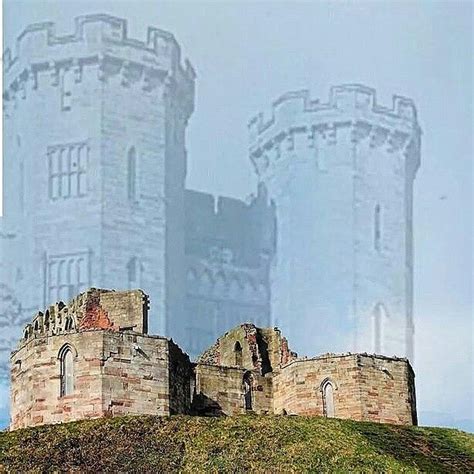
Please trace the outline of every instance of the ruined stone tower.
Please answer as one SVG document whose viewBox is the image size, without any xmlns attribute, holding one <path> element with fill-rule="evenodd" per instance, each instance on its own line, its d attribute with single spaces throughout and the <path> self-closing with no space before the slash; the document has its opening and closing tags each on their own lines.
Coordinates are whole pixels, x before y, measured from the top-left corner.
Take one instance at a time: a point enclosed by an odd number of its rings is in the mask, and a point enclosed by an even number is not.
<svg viewBox="0 0 474 474">
<path fill-rule="evenodd" d="M 395 95 L 392 108 L 381 107 L 376 102 L 374 90 L 358 85 L 333 87 L 328 102 L 311 101 L 306 91 L 287 93 L 274 102 L 270 118 L 260 114 L 249 123 L 250 156 L 260 180 L 266 185 L 270 199 L 275 203 L 277 224 L 276 255 L 271 278 L 273 323 L 281 328 L 296 345 L 298 352 L 354 350 L 413 357 L 413 278 L 412 205 L 413 183 L 420 159 L 420 130 L 413 101 Z"/>
<path fill-rule="evenodd" d="M 35 24 L 27 28 L 18 39 L 15 52 L 5 54 L 5 124 L 4 193 L 5 225 L 12 239 L 4 238 L 3 255 L 15 255 L 16 281 L 9 281 L 22 302 L 23 312 L 30 313 L 57 300 L 68 301 L 72 296 L 90 286 L 117 288 L 142 288 L 152 296 L 151 329 L 164 335 L 170 333 L 170 320 L 179 326 L 182 312 L 185 277 L 184 239 L 184 192 L 186 169 L 185 131 L 188 119 L 193 111 L 195 73 L 190 63 L 181 63 L 179 46 L 171 33 L 149 27 L 145 42 L 128 38 L 126 20 L 104 15 L 89 15 L 76 18 L 74 33 L 59 38 L 52 23 Z M 179 315 L 173 321 L 169 314 Z"/>
</svg>

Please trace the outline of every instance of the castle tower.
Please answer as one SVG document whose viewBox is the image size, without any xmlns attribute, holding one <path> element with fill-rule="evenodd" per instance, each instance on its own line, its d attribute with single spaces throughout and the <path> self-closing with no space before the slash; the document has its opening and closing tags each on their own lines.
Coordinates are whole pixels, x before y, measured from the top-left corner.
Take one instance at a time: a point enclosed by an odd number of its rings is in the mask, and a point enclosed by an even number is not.
<svg viewBox="0 0 474 474">
<path fill-rule="evenodd" d="M 420 130 L 413 101 L 395 95 L 392 108 L 381 107 L 376 102 L 374 90 L 358 85 L 332 87 L 329 102 L 310 101 L 307 91 L 287 93 L 274 102 L 270 118 L 260 114 L 249 123 L 250 157 L 260 180 L 268 187 L 269 198 L 275 202 L 277 221 L 276 256 L 271 277 L 273 322 L 285 332 L 298 352 L 311 353 L 356 350 L 413 357 L 413 268 L 412 207 L 413 183 L 420 160 Z"/>
<path fill-rule="evenodd" d="M 5 107 L 4 201 L 5 221 L 20 242 L 15 247 L 21 249 L 16 256 L 18 281 L 13 285 L 27 315 L 58 300 L 66 301 L 76 294 L 91 286 L 120 289 L 141 288 L 151 296 L 150 331 L 162 334 L 173 333 L 172 324 L 179 326 L 185 281 L 184 236 L 184 189 L 186 170 L 185 131 L 188 119 L 193 111 L 195 74 L 189 62 L 181 63 L 180 48 L 172 34 L 155 28 L 149 28 L 145 42 L 128 38 L 125 20 L 105 15 L 90 15 L 76 18 L 74 34 L 57 37 L 53 23 L 32 24 L 18 37 L 15 53 L 5 53 L 4 103 Z"/>
</svg>

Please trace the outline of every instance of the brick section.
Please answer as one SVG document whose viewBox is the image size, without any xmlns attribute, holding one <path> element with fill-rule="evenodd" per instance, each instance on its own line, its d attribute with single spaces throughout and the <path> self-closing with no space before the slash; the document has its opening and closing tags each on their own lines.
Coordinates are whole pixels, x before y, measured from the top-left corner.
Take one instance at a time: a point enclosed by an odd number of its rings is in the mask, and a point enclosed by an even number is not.
<svg viewBox="0 0 474 474">
<path fill-rule="evenodd" d="M 100 296 L 97 292 L 89 295 L 86 301 L 86 310 L 85 315 L 82 319 L 80 325 L 80 330 L 95 329 L 114 329 L 114 325 L 109 318 L 107 312 L 101 307 L 100 302 Z"/>
</svg>

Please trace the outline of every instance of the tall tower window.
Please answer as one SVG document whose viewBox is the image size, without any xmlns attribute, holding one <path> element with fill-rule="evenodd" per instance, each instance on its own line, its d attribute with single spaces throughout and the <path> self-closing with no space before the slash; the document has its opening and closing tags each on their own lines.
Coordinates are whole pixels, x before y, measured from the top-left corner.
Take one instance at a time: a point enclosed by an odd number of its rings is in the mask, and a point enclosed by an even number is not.
<svg viewBox="0 0 474 474">
<path fill-rule="evenodd" d="M 61 145 L 48 148 L 49 184 L 49 197 L 54 200 L 81 197 L 87 195 L 87 176 L 88 154 L 88 147 L 86 143 L 76 143 L 72 144 Z"/>
<path fill-rule="evenodd" d="M 67 344 L 61 348 L 60 352 L 58 357 L 60 361 L 60 396 L 62 397 L 67 396 L 72 394 L 74 390 L 74 355 L 71 347 Z"/>
<path fill-rule="evenodd" d="M 379 203 L 377 203 L 374 210 L 374 249 L 378 252 L 380 252 L 381 248 L 381 237 L 382 239 L 381 230 L 381 207 Z"/>
<path fill-rule="evenodd" d="M 86 252 L 77 254 L 60 256 L 52 256 L 48 259 L 47 272 L 47 298 L 46 305 L 51 304 L 57 301 L 67 301 L 72 298 L 77 294 L 85 290 L 89 286 L 88 269 L 88 255 Z"/>
<path fill-rule="evenodd" d="M 140 288 L 141 284 L 141 272 L 142 268 L 139 259 L 133 256 L 128 262 L 127 266 L 128 282 L 128 288 L 133 289 Z"/>
<path fill-rule="evenodd" d="M 75 81 L 74 74 L 72 70 L 67 69 L 63 71 L 61 82 L 61 108 L 66 111 L 70 110 L 72 106 L 72 93 L 73 85 Z"/>
<path fill-rule="evenodd" d="M 322 385 L 323 407 L 324 416 L 329 417 L 335 417 L 334 396 L 334 386 L 330 380 L 325 380 Z"/>
<path fill-rule="evenodd" d="M 127 162 L 128 171 L 127 169 L 128 179 L 128 196 L 131 201 L 136 201 L 137 197 L 137 155 L 136 150 L 133 145 L 128 151 Z"/>
<path fill-rule="evenodd" d="M 387 325 L 388 314 L 384 305 L 379 302 L 375 307 L 373 313 L 373 347 L 374 353 L 381 354 L 385 349 L 384 345 L 385 329 L 386 323 Z"/>
</svg>

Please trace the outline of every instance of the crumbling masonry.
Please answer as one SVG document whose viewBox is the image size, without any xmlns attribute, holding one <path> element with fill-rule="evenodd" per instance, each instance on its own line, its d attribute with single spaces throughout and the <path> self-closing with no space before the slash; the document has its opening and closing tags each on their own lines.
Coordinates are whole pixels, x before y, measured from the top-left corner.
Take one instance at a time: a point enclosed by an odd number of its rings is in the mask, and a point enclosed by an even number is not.
<svg viewBox="0 0 474 474">
<path fill-rule="evenodd" d="M 25 329 L 17 350 L 11 355 L 11 429 L 37 425 L 128 414 L 154 414 L 235 415 L 244 413 L 314 415 L 410 425 L 417 422 L 413 371 L 407 359 L 364 354 L 326 354 L 312 358 L 299 358 L 289 348 L 286 340 L 277 328 L 259 328 L 252 324 L 241 324 L 225 334 L 194 363 L 171 339 L 147 334 L 149 300 L 141 290 L 117 291 L 91 289 L 75 297 L 68 305 L 58 303 L 39 313 Z"/>
</svg>

